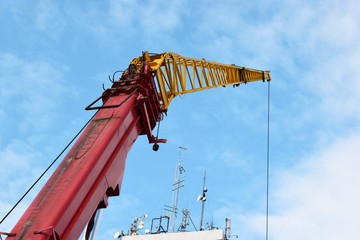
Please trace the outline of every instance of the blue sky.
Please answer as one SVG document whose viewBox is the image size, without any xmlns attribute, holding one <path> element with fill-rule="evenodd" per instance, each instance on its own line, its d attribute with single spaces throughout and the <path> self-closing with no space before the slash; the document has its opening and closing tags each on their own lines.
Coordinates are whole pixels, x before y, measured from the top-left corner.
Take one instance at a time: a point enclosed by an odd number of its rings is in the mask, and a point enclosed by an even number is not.
<svg viewBox="0 0 360 240">
<path fill-rule="evenodd" d="M 84 108 L 102 93 L 101 85 L 110 86 L 107 76 L 117 70 L 125 69 L 132 58 L 139 56 L 143 50 L 159 53 L 169 51 L 188 56 L 264 70 L 271 70 L 271 136 L 270 239 L 357 239 L 360 194 L 358 173 L 360 149 L 359 102 L 360 21 L 358 1 L 255 1 L 129 1 L 19 1 L 1 0 L 0 9 L 0 162 L 0 216 L 4 215 L 91 116 Z M 233 233 L 239 235 L 240 239 L 264 239 L 265 229 L 267 83 L 257 82 L 236 88 L 221 88 L 187 95 L 183 98 L 177 98 L 170 104 L 168 117 L 161 123 L 160 136 L 169 140 L 155 154 L 144 136 L 140 136 L 128 156 L 121 196 L 110 200 L 110 205 L 103 213 L 98 239 L 111 239 L 115 232 L 129 229 L 132 219 L 147 213 L 150 218 L 163 214 L 162 205 L 171 203 L 170 185 L 173 178 L 180 143 L 189 148 L 182 156 L 186 174 L 186 190 L 180 193 L 180 207 L 188 207 L 195 222 L 198 223 L 201 207 L 195 200 L 201 192 L 203 173 L 206 169 L 209 195 L 206 207 L 206 221 L 214 220 L 216 226 L 223 227 L 225 216 L 232 219 Z M 0 227 L 0 231 L 9 232 L 49 176 L 49 173 Z"/>
</svg>

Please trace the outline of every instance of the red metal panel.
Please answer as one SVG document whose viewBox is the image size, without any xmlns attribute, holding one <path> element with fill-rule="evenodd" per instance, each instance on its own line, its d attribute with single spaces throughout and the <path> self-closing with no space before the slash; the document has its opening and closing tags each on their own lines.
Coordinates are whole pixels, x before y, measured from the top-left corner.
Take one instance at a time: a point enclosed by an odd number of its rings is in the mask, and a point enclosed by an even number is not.
<svg viewBox="0 0 360 240">
<path fill-rule="evenodd" d="M 78 238 L 96 209 L 100 207 L 106 207 L 108 203 L 107 197 L 119 195 L 125 167 L 126 156 L 139 134 L 146 134 L 150 142 L 155 143 L 167 141 L 153 136 L 151 132 L 157 121 L 160 121 L 163 111 L 159 102 L 151 68 L 145 63 L 141 63 L 139 71 L 127 73 L 114 83 L 111 89 L 107 89 L 100 98 L 105 102 L 104 106 L 98 107 L 92 107 L 98 100 L 89 105 L 87 109 L 100 109 L 83 133 L 50 178 L 33 202 L 13 229 L 11 233 L 17 235 L 6 238 L 19 240 L 28 239 L 40 240 L 51 239 L 78 239 Z"/>
<path fill-rule="evenodd" d="M 97 114 L 59 166 L 11 232 L 17 235 L 6 239 L 32 239 L 36 240 L 53 239 L 53 234 L 57 235 L 56 239 L 77 239 L 95 210 L 103 198 L 106 204 L 108 195 L 117 195 L 120 187 L 125 167 L 125 160 L 128 152 L 142 129 L 140 112 L 136 109 L 136 101 L 138 93 L 131 96 L 120 108 L 101 109 Z M 116 105 L 123 101 L 129 94 L 111 97 L 105 105 Z"/>
</svg>

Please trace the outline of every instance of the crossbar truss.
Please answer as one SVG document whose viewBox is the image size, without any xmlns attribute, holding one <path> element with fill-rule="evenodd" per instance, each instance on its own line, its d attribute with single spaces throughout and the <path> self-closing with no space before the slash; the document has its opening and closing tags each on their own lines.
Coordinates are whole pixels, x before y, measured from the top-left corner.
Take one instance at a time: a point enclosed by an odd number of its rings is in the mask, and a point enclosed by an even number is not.
<svg viewBox="0 0 360 240">
<path fill-rule="evenodd" d="M 199 59 L 181 56 L 175 53 L 167 52 L 160 54 L 155 54 L 151 55 L 146 52 L 144 52 L 143 56 L 133 59 L 131 63 L 139 66 L 141 61 L 146 61 L 150 66 L 156 75 L 158 92 L 160 101 L 164 110 L 167 109 L 173 98 L 179 95 L 217 87 L 221 86 L 234 85 L 256 81 L 271 81 L 270 71 L 263 71 L 237 66 L 233 64 L 225 64 Z"/>
</svg>

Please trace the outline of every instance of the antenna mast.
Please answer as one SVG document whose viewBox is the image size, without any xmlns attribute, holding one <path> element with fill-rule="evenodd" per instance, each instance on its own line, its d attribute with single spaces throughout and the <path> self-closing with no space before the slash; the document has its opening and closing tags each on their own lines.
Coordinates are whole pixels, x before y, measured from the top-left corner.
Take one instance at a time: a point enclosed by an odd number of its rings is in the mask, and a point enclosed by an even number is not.
<svg viewBox="0 0 360 240">
<path fill-rule="evenodd" d="M 224 236 L 225 234 L 225 239 L 227 239 L 231 237 L 231 232 L 230 234 L 231 228 L 231 219 L 229 218 L 225 218 L 225 232 Z"/>
<path fill-rule="evenodd" d="M 206 175 L 206 170 L 204 173 L 204 177 L 203 190 L 202 195 L 199 195 L 198 200 L 198 201 L 201 200 L 202 202 L 201 220 L 200 223 L 200 231 L 203 231 L 204 230 L 203 223 L 204 208 L 207 194 L 206 191 L 207 193 L 207 188 L 205 187 Z"/>
<path fill-rule="evenodd" d="M 181 143 L 179 147 L 179 152 L 178 163 L 176 167 L 174 180 L 173 187 L 172 205 L 170 206 L 165 205 L 165 210 L 171 212 L 171 216 L 170 220 L 171 220 L 170 232 L 174 232 L 175 226 L 175 222 L 178 211 L 177 207 L 179 194 L 179 189 L 185 186 L 184 185 L 185 180 L 181 180 L 181 176 L 185 171 L 185 169 L 181 166 L 180 161 L 181 150 L 187 150 L 187 148 L 181 147 Z"/>
</svg>

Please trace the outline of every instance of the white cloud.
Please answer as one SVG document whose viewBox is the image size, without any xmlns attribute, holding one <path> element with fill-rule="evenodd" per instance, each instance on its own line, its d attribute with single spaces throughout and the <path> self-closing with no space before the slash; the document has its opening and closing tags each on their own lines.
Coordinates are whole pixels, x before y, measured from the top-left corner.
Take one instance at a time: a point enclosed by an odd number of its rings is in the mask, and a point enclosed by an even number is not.
<svg viewBox="0 0 360 240">
<path fill-rule="evenodd" d="M 314 114 L 320 110 L 332 114 L 341 120 L 359 112 L 354 107 L 359 101 L 358 97 L 350 98 L 347 96 L 358 96 L 360 85 L 358 80 L 359 72 L 357 65 L 360 57 L 360 49 L 358 42 L 360 35 L 359 3 L 355 1 L 342 2 L 338 1 L 330 1 L 326 4 L 307 1 L 298 2 L 294 1 L 276 2 L 261 5 L 258 10 L 253 6 L 249 8 L 247 3 L 234 4 L 229 2 L 221 4 L 210 4 L 202 10 L 196 36 L 199 40 L 199 49 L 219 59 L 231 59 L 249 67 L 259 68 L 263 66 L 271 69 L 276 89 L 288 91 L 287 84 L 295 87 L 291 101 L 297 101 L 296 96 L 300 90 L 307 94 L 319 98 L 327 102 L 319 102 L 314 104 L 313 109 Z M 342 116 L 335 113 L 345 111 Z M 248 16 L 251 11 L 255 11 L 254 15 Z"/>
<path fill-rule="evenodd" d="M 358 239 L 358 217 L 360 213 L 360 193 L 358 189 L 360 178 L 358 171 L 360 167 L 359 157 L 360 153 L 359 145 L 360 141 L 360 133 L 359 132 L 347 138 L 339 138 L 319 152 L 301 160 L 297 166 L 291 169 L 273 172 L 270 184 L 270 212 L 269 225 L 270 239 L 280 240 L 295 239 L 327 239 L 331 240 L 344 239 Z M 253 213 L 249 210 L 245 211 L 238 206 L 231 208 L 223 208 L 218 210 L 216 214 L 219 220 L 230 213 L 237 212 L 237 217 L 233 218 L 233 232 L 240 235 L 244 239 L 262 239 L 265 234 L 265 215 L 261 213 Z M 264 200 L 264 212 L 265 210 L 265 198 Z"/>
<path fill-rule="evenodd" d="M 135 43 L 140 44 L 136 51 L 147 50 L 143 48 L 151 47 L 154 50 L 159 47 L 160 42 L 164 43 L 166 39 L 172 39 L 171 44 L 176 40 L 172 34 L 177 28 L 182 26 L 181 15 L 187 10 L 183 7 L 183 1 L 174 1 L 170 2 L 156 1 L 147 2 L 141 1 L 123 1 L 109 0 L 98 4 L 96 1 L 88 2 L 84 6 L 70 5 L 65 9 L 67 20 L 75 29 L 79 29 L 79 34 L 90 34 L 92 39 L 96 39 L 100 43 L 109 46 L 113 49 L 125 48 Z"/>
<path fill-rule="evenodd" d="M 28 201 L 24 201 L 18 205 L 14 210 L 4 221 L 1 225 L 1 231 L 4 232 L 10 232 L 11 230 L 19 219 L 20 217 L 25 211 L 29 205 L 30 204 Z M 7 202 L 2 202 L 4 201 L 0 200 L 0 215 L 2 220 L 4 218 L 7 213 L 13 206 L 14 202 L 11 204 Z"/>
<path fill-rule="evenodd" d="M 271 205 L 276 213 L 271 216 L 271 231 L 274 239 L 312 239 L 358 239 L 358 232 L 357 219 L 360 214 L 360 209 L 359 205 L 360 197 L 360 192 L 357 191 L 360 178 L 358 171 L 360 164 L 358 157 L 360 153 L 359 145 L 360 141 L 360 134 L 358 133 L 348 138 L 342 139 L 336 139 L 332 144 L 327 146 L 319 153 L 304 160 L 296 168 L 279 173 L 276 179 L 276 189 L 273 196 Z"/>
<path fill-rule="evenodd" d="M 71 89 L 64 89 L 62 76 L 66 71 L 66 67 L 59 65 L 55 67 L 49 62 L 36 60 L 28 61 L 20 58 L 13 54 L 0 52 L 0 106 L 2 114 L 7 117 L 0 120 L 3 125 L 18 124 L 14 130 L 20 130 L 23 132 L 44 129 L 51 123 L 55 116 L 52 111 L 58 108 L 59 104 L 58 97 L 64 98 L 67 92 L 71 92 Z"/>
<path fill-rule="evenodd" d="M 200 30 L 202 35 L 207 29 L 213 32 L 214 38 L 202 46 L 211 53 L 229 55 L 227 48 L 235 46 L 230 43 L 219 45 L 225 35 L 234 32 L 233 26 L 235 21 L 239 31 L 233 34 L 241 47 L 252 53 L 248 55 L 246 61 L 254 66 L 258 63 L 269 64 L 272 71 L 273 81 L 272 87 L 273 99 L 272 117 L 273 123 L 272 133 L 282 138 L 272 149 L 276 153 L 282 152 L 286 153 L 285 157 L 298 160 L 294 168 L 280 172 L 276 170 L 272 173 L 276 180 L 271 182 L 272 194 L 271 198 L 270 239 L 358 239 L 357 217 L 360 213 L 360 192 L 357 191 L 360 178 L 357 172 L 360 168 L 359 155 L 360 133 L 355 130 L 359 125 L 360 71 L 357 65 L 360 61 L 359 3 L 354 1 L 343 2 L 331 1 L 325 5 L 321 3 L 286 1 L 274 12 L 269 12 L 268 22 L 259 22 L 255 24 L 252 18 L 248 24 L 242 16 L 236 16 L 228 6 L 217 6 L 218 15 L 229 13 L 223 18 L 216 18 L 217 14 L 205 14 L 209 22 L 205 21 Z M 234 234 L 239 234 L 242 239 L 263 239 L 265 232 L 265 216 L 261 213 L 252 210 L 235 208 L 220 209 L 219 214 L 225 216 L 225 211 L 238 213 L 238 217 L 233 220 Z M 309 143 L 313 144 L 312 153 L 302 149 L 302 156 L 298 156 L 286 149 L 282 149 L 283 145 L 296 138 L 300 148 Z M 286 165 L 286 159 L 274 159 L 274 164 L 281 162 Z M 215 13 L 215 6 L 211 6 L 204 11 Z M 218 46 L 214 51 L 211 46 Z M 353 125 L 348 125 L 349 120 Z M 216 27 L 210 28 L 212 24 Z"/>
<path fill-rule="evenodd" d="M 58 40 L 62 33 L 66 25 L 66 20 L 64 15 L 61 11 L 59 7 L 56 2 L 49 0 L 42 0 L 37 3 L 37 4 L 35 12 L 36 13 L 36 17 L 35 21 L 36 27 L 37 28 L 51 35 L 49 36 Z"/>
<path fill-rule="evenodd" d="M 231 148 L 226 148 L 220 155 L 220 159 L 230 168 L 241 168 L 243 169 L 247 167 L 247 163 L 251 162 L 253 159 L 250 158 L 252 157 L 247 157 L 246 161 L 243 156 L 245 155 L 243 154 L 239 154 L 239 149 L 236 150 L 238 151 L 235 151 Z"/>
<path fill-rule="evenodd" d="M 28 189 L 31 185 L 37 179 L 44 169 L 41 168 L 41 163 L 44 157 L 42 153 L 35 151 L 30 145 L 23 141 L 18 140 L 7 141 L 5 147 L 0 149 L 0 161 L 1 165 L 0 172 L 0 189 L 6 189 L 0 200 L 0 217 L 3 218 L 14 205 Z M 31 200 L 36 194 L 44 180 L 42 180 L 23 200 L 18 206 L 6 219 L 1 226 L 3 231 L 9 232 L 29 205 Z"/>
<path fill-rule="evenodd" d="M 0 112 L 3 117 L 0 120 L 2 127 L 0 138 L 0 185 L 1 189 L 6 189 L 6 194 L 2 195 L 0 205 L 4 206 L 0 211 L 0 216 L 2 217 L 40 175 L 45 168 L 43 162 L 49 163 L 48 156 L 46 156 L 47 146 L 46 141 L 51 142 L 53 138 L 48 138 L 57 117 L 56 111 L 61 107 L 61 99 L 65 98 L 72 91 L 71 88 L 65 89 L 63 76 L 66 71 L 66 67 L 50 61 L 38 60 L 26 60 L 11 53 L 0 52 Z M 44 182 L 42 180 L 30 193 L 2 225 L 2 230 L 10 231 L 10 229 L 14 225 Z"/>
<path fill-rule="evenodd" d="M 160 33 L 165 34 L 169 31 L 172 31 L 181 24 L 180 15 L 183 11 L 181 8 L 185 1 L 174 1 L 170 3 L 165 3 L 161 1 L 152 1 L 151 4 L 144 4 L 144 2 L 138 1 L 121 1 L 109 0 L 109 16 L 111 17 L 111 21 L 114 26 L 119 26 L 124 27 L 137 25 L 136 29 L 135 27 L 129 27 L 137 31 L 142 30 L 145 34 L 149 34 L 155 36 Z"/>
<path fill-rule="evenodd" d="M 346 124 L 348 120 L 358 122 L 360 115 L 358 109 L 360 87 L 358 66 L 360 52 L 359 43 L 359 3 L 355 1 L 316 3 L 309 1 L 277 1 L 269 3 L 228 1 L 214 4 L 201 2 L 190 9 L 189 2 L 181 1 L 169 5 L 156 0 L 146 5 L 138 1 L 109 1 L 109 5 L 92 2 L 81 6 L 65 8 L 66 22 L 62 18 L 61 9 L 53 1 L 42 1 L 37 6 L 38 13 L 36 21 L 38 29 L 45 31 L 58 27 L 59 35 L 67 21 L 78 35 L 90 35 L 90 41 L 97 38 L 115 47 L 135 47 L 134 42 L 145 36 L 143 42 L 151 46 L 174 47 L 179 42 L 179 46 L 194 55 L 212 60 L 239 64 L 254 68 L 265 66 L 273 71 L 273 134 L 284 143 L 297 139 L 300 148 L 310 142 L 318 152 L 309 157 L 299 157 L 281 145 L 273 145 L 275 151 L 284 153 L 285 158 L 276 160 L 287 162 L 287 158 L 303 159 L 295 168 L 277 173 L 277 181 L 272 183 L 272 188 L 270 232 L 273 239 L 355 239 L 359 197 L 356 190 L 359 182 L 356 171 L 359 167 L 356 158 L 359 154 L 356 147 L 360 140 L 357 134 L 345 139 L 338 139 L 330 145 L 322 145 L 333 142 L 327 138 L 336 136 L 334 126 L 352 131 Z M 54 111 L 60 101 L 58 96 L 66 93 L 61 81 L 66 68 L 42 60 L 31 62 L 14 55 L 0 52 L 0 122 L 10 124 L 15 118 L 14 111 L 21 114 L 22 120 L 17 123 L 16 131 L 31 132 L 27 139 L 35 142 L 39 134 L 49 128 L 49 122 L 55 118 Z M 243 209 L 233 223 L 234 230 L 240 225 L 240 231 L 233 231 L 244 238 L 263 238 L 265 216 Z M 0 152 L 1 159 L 17 160 L 21 158 L 35 161 L 36 155 L 29 154 L 30 150 L 20 153 L 9 147 L 11 143 L 2 136 Z M 221 146 L 214 156 L 206 156 L 205 162 L 220 156 L 229 166 L 234 166 L 241 152 Z M 258 124 L 259 116 L 248 109 L 243 114 L 243 109 L 233 108 L 234 117 L 249 126 Z M 215 114 L 196 113 L 191 116 L 194 121 L 207 124 L 207 120 L 222 122 L 222 117 Z M 124 204 L 122 209 L 140 202 L 134 197 L 130 196 L 120 201 Z M 190 28 L 186 36 L 173 33 L 182 28 Z M 16 18 L 24 20 L 17 9 L 11 8 Z M 24 167 L 28 169 L 28 162 L 24 160 Z M 11 101 L 11 112 L 6 106 Z M 229 142 L 218 141 L 225 146 Z M 136 45 L 136 51 L 143 46 Z M 312 131 L 307 136 L 304 131 Z M 229 212 L 237 211 L 229 207 Z M 183 14 L 188 14 L 184 19 Z"/>
</svg>

